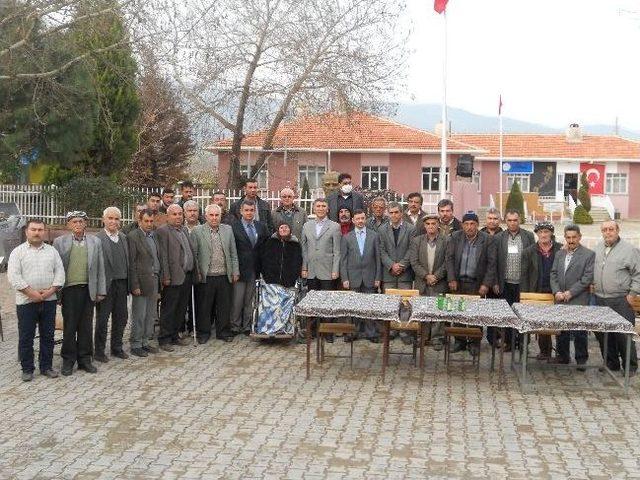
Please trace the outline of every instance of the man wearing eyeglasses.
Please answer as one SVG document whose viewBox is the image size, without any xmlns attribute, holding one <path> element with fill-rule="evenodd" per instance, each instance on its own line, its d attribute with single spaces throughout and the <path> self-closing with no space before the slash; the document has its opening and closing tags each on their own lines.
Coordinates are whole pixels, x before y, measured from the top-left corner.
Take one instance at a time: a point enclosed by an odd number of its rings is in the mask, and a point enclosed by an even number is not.
<svg viewBox="0 0 640 480">
<path fill-rule="evenodd" d="M 67 213 L 67 226 L 71 233 L 55 239 L 53 245 L 60 255 L 64 266 L 66 279 L 61 298 L 63 321 L 63 340 L 61 355 L 63 359 L 62 374 L 68 376 L 72 374 L 74 365 L 77 361 L 78 368 L 89 373 L 98 373 L 92 362 L 93 347 L 92 342 L 94 304 L 103 300 L 106 295 L 106 281 L 102 243 L 96 236 L 86 234 L 87 214 L 81 210 Z"/>
<path fill-rule="evenodd" d="M 292 235 L 299 239 L 301 238 L 303 225 L 307 220 L 307 212 L 294 204 L 295 193 L 292 189 L 287 187 L 280 191 L 280 206 L 273 211 L 272 216 L 274 225 L 280 225 L 282 222 L 288 224 L 291 230 Z"/>
</svg>

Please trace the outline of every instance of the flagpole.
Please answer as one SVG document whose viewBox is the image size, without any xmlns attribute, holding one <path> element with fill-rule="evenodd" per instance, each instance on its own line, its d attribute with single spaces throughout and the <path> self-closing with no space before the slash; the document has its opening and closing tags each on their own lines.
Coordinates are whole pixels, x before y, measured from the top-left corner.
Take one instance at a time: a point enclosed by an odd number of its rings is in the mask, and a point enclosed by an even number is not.
<svg viewBox="0 0 640 480">
<path fill-rule="evenodd" d="M 442 111 L 441 148 L 441 162 L 439 179 L 440 183 L 440 198 L 442 199 L 446 198 L 446 193 L 447 189 L 446 182 L 447 154 L 447 138 L 448 134 L 447 113 L 447 30 L 447 18 L 446 10 L 442 13 L 443 17 L 443 33 L 444 37 L 443 46 L 443 88 Z"/>
<path fill-rule="evenodd" d="M 499 121 L 499 192 L 500 202 L 499 207 L 502 218 L 503 215 L 503 130 L 502 105 L 502 101 L 500 96 Z"/>
</svg>

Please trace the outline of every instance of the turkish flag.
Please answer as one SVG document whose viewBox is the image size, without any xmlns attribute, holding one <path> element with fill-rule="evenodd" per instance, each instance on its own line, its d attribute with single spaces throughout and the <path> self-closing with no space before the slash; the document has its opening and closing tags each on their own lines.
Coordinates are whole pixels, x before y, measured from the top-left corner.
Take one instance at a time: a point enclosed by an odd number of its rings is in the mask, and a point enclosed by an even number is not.
<svg viewBox="0 0 640 480">
<path fill-rule="evenodd" d="M 434 3 L 434 9 L 438 14 L 442 14 L 445 10 L 448 2 L 448 0 L 435 0 Z"/>
<path fill-rule="evenodd" d="M 586 174 L 587 181 L 589 185 L 589 192 L 592 194 L 604 194 L 605 166 L 601 164 L 581 163 L 580 166 L 580 172 Z"/>
</svg>

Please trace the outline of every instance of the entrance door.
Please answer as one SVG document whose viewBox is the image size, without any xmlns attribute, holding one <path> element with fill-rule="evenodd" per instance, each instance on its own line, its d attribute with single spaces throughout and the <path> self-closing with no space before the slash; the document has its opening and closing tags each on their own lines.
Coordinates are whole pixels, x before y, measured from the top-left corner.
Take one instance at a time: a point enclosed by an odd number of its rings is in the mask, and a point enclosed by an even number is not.
<svg viewBox="0 0 640 480">
<path fill-rule="evenodd" d="M 564 198 L 570 195 L 572 196 L 574 201 L 577 201 L 578 177 L 578 173 L 564 173 L 564 181 L 563 192 Z"/>
</svg>

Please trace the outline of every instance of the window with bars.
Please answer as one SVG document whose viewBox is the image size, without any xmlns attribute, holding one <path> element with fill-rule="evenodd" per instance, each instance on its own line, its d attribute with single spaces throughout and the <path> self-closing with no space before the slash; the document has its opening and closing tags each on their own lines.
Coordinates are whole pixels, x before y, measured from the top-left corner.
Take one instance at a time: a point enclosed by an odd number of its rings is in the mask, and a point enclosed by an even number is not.
<svg viewBox="0 0 640 480">
<path fill-rule="evenodd" d="M 431 191 L 438 192 L 440 189 L 440 167 L 422 167 L 422 189 L 425 191 Z M 445 175 L 446 186 L 446 190 L 450 189 L 449 188 L 449 168 L 446 168 Z"/>
<path fill-rule="evenodd" d="M 607 194 L 628 194 L 628 177 L 626 173 L 606 173 L 606 183 L 605 188 Z"/>
<path fill-rule="evenodd" d="M 267 169 L 269 167 L 265 164 L 259 172 L 257 176 L 258 188 L 261 189 L 268 189 L 267 173 Z M 240 164 L 240 172 L 243 177 L 248 177 L 250 171 L 250 167 L 245 164 Z"/>
<path fill-rule="evenodd" d="M 512 187 L 514 182 L 518 181 L 520 188 L 523 193 L 526 193 L 530 191 L 530 175 L 526 174 L 513 174 L 511 175 L 507 175 L 507 188 L 509 191 Z"/>
<path fill-rule="evenodd" d="M 322 187 L 323 183 L 322 177 L 326 172 L 326 166 L 299 165 L 298 169 L 299 175 L 298 177 L 299 181 L 299 188 L 302 188 L 304 181 L 304 179 L 306 176 L 310 189 L 316 189 Z"/>
<path fill-rule="evenodd" d="M 384 166 L 363 166 L 361 176 L 361 185 L 363 189 L 378 190 L 384 190 L 388 189 L 388 167 Z"/>
</svg>

